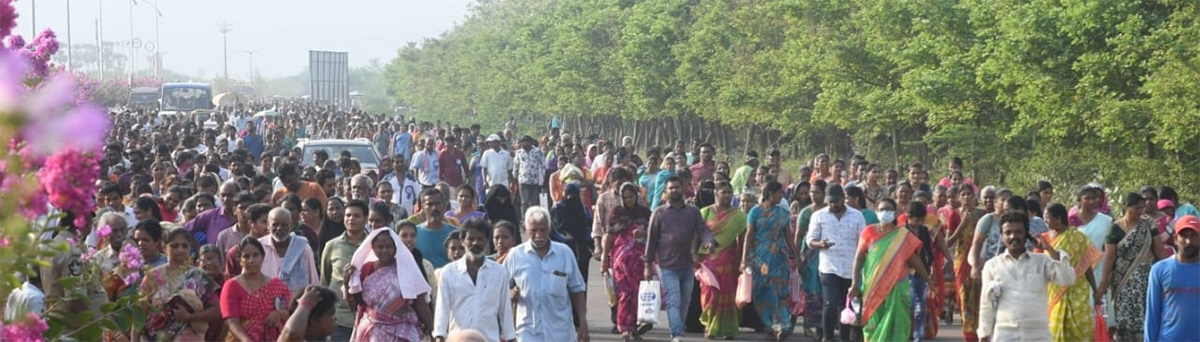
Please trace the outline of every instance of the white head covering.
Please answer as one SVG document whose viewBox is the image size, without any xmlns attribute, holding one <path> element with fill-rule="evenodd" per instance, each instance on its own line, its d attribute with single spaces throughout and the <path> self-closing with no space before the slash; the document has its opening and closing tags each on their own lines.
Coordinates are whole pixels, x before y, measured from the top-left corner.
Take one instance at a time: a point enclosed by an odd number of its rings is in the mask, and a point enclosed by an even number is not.
<svg viewBox="0 0 1200 342">
<path fill-rule="evenodd" d="M 430 292 L 430 286 L 420 275 L 420 271 L 411 252 L 403 245 L 398 235 L 392 229 L 377 229 L 372 231 L 354 253 L 351 263 L 355 268 L 355 272 L 348 280 L 349 292 L 353 294 L 362 293 L 362 267 L 368 262 L 377 261 L 378 257 L 374 253 L 371 242 L 380 234 L 386 233 L 391 237 L 396 247 L 395 261 L 398 281 L 402 296 L 406 299 L 413 299 L 420 295 Z"/>
</svg>

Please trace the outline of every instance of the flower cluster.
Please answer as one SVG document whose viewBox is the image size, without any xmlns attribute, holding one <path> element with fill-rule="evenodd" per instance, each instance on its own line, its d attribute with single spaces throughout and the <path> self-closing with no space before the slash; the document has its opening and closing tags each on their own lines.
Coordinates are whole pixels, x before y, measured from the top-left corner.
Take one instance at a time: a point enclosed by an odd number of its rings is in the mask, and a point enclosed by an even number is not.
<svg viewBox="0 0 1200 342">
<path fill-rule="evenodd" d="M 16 25 L 16 20 L 18 16 L 15 7 L 12 3 L 12 0 L 0 0 L 0 37 L 4 37 L 9 36 Z"/>
<path fill-rule="evenodd" d="M 49 203 L 63 211 L 68 211 L 75 214 L 75 227 L 85 227 L 88 223 L 88 213 L 94 209 L 92 201 L 92 194 L 96 192 L 96 180 L 99 174 L 98 158 L 95 153 L 83 153 L 78 150 L 70 148 L 50 156 L 38 173 L 38 179 L 49 198 Z"/>
<path fill-rule="evenodd" d="M 26 317 L 15 322 L 11 322 L 3 327 L 3 331 L 0 340 L 15 342 L 37 342 L 44 341 L 43 334 L 49 328 L 46 322 L 35 313 L 28 313 Z"/>
<path fill-rule="evenodd" d="M 140 252 L 137 247 L 130 243 L 124 245 L 119 253 L 120 266 L 125 270 L 134 271 L 129 273 L 124 279 L 125 285 L 132 285 L 140 278 L 140 274 L 137 271 L 141 269 L 143 262 Z"/>
</svg>

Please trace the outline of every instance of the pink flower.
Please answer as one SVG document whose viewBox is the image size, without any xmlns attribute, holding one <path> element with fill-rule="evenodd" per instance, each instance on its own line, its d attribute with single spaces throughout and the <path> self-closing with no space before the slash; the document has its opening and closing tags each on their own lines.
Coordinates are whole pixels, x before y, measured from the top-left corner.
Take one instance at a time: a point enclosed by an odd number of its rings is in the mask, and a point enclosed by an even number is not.
<svg viewBox="0 0 1200 342">
<path fill-rule="evenodd" d="M 35 313 L 28 313 L 26 317 L 22 318 L 15 322 L 10 322 L 10 324 L 3 326 L 3 333 L 0 340 L 16 342 L 37 342 L 44 341 L 43 333 L 48 329 L 48 324 L 39 316 Z"/>
<path fill-rule="evenodd" d="M 9 36 L 16 25 L 16 20 L 18 17 L 15 7 L 12 3 L 12 0 L 0 0 L 0 37 L 4 37 Z"/>
<path fill-rule="evenodd" d="M 16 109 L 28 87 L 23 83 L 27 64 L 19 55 L 0 48 L 0 112 Z"/>
<path fill-rule="evenodd" d="M 57 40 L 56 35 L 51 29 L 46 29 L 33 40 L 35 55 L 41 58 L 48 59 L 57 52 L 59 48 L 59 44 Z"/>
<path fill-rule="evenodd" d="M 112 227 L 106 224 L 102 226 L 97 229 L 97 235 L 98 239 L 102 240 L 111 235 L 112 231 Z"/>
<path fill-rule="evenodd" d="M 126 243 L 122 248 L 119 254 L 119 259 L 121 262 L 123 267 L 128 270 L 137 270 L 141 268 L 142 264 L 142 258 L 140 252 L 137 247 L 130 243 Z"/>
<path fill-rule="evenodd" d="M 81 255 L 80 260 L 84 262 L 88 262 L 94 258 L 97 251 L 95 247 L 90 247 L 89 245 L 88 250 L 88 251 L 82 254 Z"/>
<path fill-rule="evenodd" d="M 51 155 L 37 173 L 39 182 L 50 203 L 62 210 L 72 212 L 76 218 L 74 224 L 78 227 L 86 227 L 88 214 L 96 207 L 91 196 L 96 192 L 96 180 L 99 174 L 99 160 L 95 153 L 81 153 L 78 149 L 68 148 Z"/>
<path fill-rule="evenodd" d="M 140 274 L 136 272 L 131 274 L 130 274 L 123 278 L 125 285 L 132 285 L 136 283 L 140 278 Z"/>
<path fill-rule="evenodd" d="M 5 247 L 9 246 L 11 242 L 9 238 L 10 237 L 4 236 L 2 237 L 0 237 L 0 247 Z"/>
<path fill-rule="evenodd" d="M 20 34 L 15 34 L 7 36 L 7 47 L 12 50 L 21 49 L 25 47 L 26 43 L 24 39 Z"/>
<path fill-rule="evenodd" d="M 22 130 L 22 135 L 26 140 L 32 153 L 46 155 L 65 148 L 74 147 L 84 151 L 100 151 L 109 132 L 110 121 L 106 112 L 94 105 L 73 106 L 75 94 L 75 81 L 69 74 L 60 73 L 51 76 L 42 83 L 35 93 L 29 95 L 23 107 L 28 122 Z"/>
</svg>

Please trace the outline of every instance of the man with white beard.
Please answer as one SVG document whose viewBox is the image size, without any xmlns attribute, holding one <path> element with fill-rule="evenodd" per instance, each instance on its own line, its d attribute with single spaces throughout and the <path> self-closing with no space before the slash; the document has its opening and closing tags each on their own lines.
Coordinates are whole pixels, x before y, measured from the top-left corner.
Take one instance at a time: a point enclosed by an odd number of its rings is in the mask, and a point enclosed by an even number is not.
<svg viewBox="0 0 1200 342">
<path fill-rule="evenodd" d="M 580 272 L 574 254 L 567 245 L 550 241 L 551 224 L 549 212 L 544 207 L 532 207 L 525 213 L 524 222 L 527 241 L 511 249 L 503 264 L 513 279 L 512 298 L 516 303 L 516 334 L 519 341 L 577 341 L 586 342 L 590 340 L 586 315 L 586 285 Z M 574 333 L 567 327 L 575 327 Z M 577 320 L 577 325 L 572 321 Z"/>
<path fill-rule="evenodd" d="M 270 227 L 270 235 L 259 238 L 264 248 L 264 257 L 262 267 L 262 273 L 267 276 L 280 278 L 294 293 L 302 293 L 307 285 L 320 284 L 313 253 L 306 238 L 293 234 L 292 214 L 286 209 L 280 207 L 271 210 L 267 217 Z"/>
<path fill-rule="evenodd" d="M 500 264 L 487 258 L 491 226 L 485 220 L 477 218 L 464 222 L 460 230 L 462 237 L 462 245 L 468 252 L 465 257 L 451 263 L 436 271 L 438 280 L 435 303 L 434 326 L 432 335 L 437 342 L 442 342 L 450 332 L 468 329 L 480 332 L 489 342 L 510 341 L 515 339 L 512 310 L 507 291 L 510 280 L 507 270 Z"/>
</svg>

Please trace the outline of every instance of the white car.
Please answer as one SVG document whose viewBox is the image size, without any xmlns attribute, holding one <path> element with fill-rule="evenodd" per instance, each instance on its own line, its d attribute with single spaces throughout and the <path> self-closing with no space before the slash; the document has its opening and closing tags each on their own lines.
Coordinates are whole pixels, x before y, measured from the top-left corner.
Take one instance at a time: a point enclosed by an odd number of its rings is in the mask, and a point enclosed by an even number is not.
<svg viewBox="0 0 1200 342">
<path fill-rule="evenodd" d="M 359 161 L 363 173 L 378 169 L 378 165 L 381 158 L 371 143 L 365 139 L 323 139 L 317 140 L 299 139 L 297 146 L 301 148 L 303 158 L 301 161 L 301 166 L 315 166 L 315 152 L 319 150 L 324 150 L 329 156 L 330 160 L 337 160 L 341 151 L 346 150 L 350 152 L 351 156 Z"/>
</svg>

